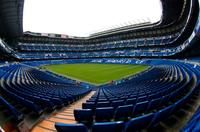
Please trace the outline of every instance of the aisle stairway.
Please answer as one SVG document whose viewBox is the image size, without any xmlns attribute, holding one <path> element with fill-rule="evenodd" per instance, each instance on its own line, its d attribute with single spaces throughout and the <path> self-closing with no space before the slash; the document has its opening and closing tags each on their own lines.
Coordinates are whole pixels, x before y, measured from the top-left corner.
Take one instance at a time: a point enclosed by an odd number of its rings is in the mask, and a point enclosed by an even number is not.
<svg viewBox="0 0 200 132">
<path fill-rule="evenodd" d="M 34 128 L 33 126 L 32 132 L 51 132 L 56 131 L 55 127 L 54 126 L 55 122 L 68 123 L 73 123 L 77 122 L 75 121 L 73 112 L 75 108 L 82 108 L 82 103 L 83 103 L 91 97 L 95 92 L 93 91 L 91 92 L 81 99 L 75 102 L 67 107 L 56 113 L 55 113 L 47 118 L 38 123 Z"/>
</svg>

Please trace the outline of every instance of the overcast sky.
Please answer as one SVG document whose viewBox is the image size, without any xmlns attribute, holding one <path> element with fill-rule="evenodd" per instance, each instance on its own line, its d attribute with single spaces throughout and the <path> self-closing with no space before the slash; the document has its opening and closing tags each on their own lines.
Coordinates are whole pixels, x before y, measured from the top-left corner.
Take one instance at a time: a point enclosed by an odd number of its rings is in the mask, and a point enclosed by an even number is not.
<svg viewBox="0 0 200 132">
<path fill-rule="evenodd" d="M 160 0 L 25 0 L 24 13 L 24 31 L 28 31 L 44 33 L 53 33 L 66 34 L 72 36 L 81 36 L 83 37 L 95 32 L 114 27 L 118 27 L 132 23 L 136 22 L 135 23 L 148 20 L 148 18 L 153 22 L 159 21 L 162 13 L 161 10 L 161 5 Z"/>
</svg>

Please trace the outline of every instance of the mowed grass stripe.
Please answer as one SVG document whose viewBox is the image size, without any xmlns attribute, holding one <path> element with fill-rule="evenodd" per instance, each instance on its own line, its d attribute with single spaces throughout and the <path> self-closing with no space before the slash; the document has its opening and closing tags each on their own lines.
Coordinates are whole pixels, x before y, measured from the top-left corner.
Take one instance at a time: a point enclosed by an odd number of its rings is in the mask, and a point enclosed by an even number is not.
<svg viewBox="0 0 200 132">
<path fill-rule="evenodd" d="M 110 80 L 116 80 L 129 75 L 131 75 L 134 73 L 131 71 L 136 70 L 137 67 L 141 67 L 139 66 L 135 67 L 125 66 L 119 66 L 121 67 L 113 66 L 115 67 L 111 67 L 105 71 L 98 71 L 99 72 L 98 75 L 99 80 L 97 81 L 102 82 L 108 82 L 108 77 L 105 76 L 105 72 L 106 72 L 106 75 L 111 76 L 112 76 L 113 79 Z M 92 78 L 96 78 L 96 74 L 93 74 L 89 77 Z"/>
<path fill-rule="evenodd" d="M 67 64 L 49 65 L 43 66 L 41 67 L 52 71 L 56 73 L 60 74 L 80 80 L 96 84 L 102 84 L 108 82 L 112 80 L 116 80 L 122 78 L 126 76 L 129 76 L 145 70 L 150 66 L 144 65 L 139 65 L 121 64 L 97 64 L 91 63 L 87 64 L 85 63 L 82 63 L 78 64 Z"/>
</svg>

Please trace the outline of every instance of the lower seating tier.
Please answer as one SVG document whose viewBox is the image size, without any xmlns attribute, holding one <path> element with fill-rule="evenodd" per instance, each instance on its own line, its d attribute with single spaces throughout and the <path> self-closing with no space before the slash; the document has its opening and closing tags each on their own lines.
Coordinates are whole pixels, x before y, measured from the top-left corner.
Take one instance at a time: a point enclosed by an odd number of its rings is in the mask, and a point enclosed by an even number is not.
<svg viewBox="0 0 200 132">
<path fill-rule="evenodd" d="M 56 123 L 55 125 L 56 129 L 60 132 L 69 131 L 79 131 L 88 132 L 86 131 L 98 132 L 102 131 L 131 132 L 137 130 L 146 129 L 150 129 L 157 125 L 161 121 L 163 121 L 177 111 L 187 102 L 200 86 L 199 71 L 198 67 L 191 67 L 191 65 L 177 63 L 176 65 L 166 65 L 164 66 L 160 65 L 153 68 L 145 72 L 138 75 L 134 78 L 123 83 L 112 86 L 100 87 L 102 88 L 98 89 L 94 95 L 82 105 L 82 109 L 74 109 L 74 115 L 76 120 L 79 124 L 64 124 Z"/>
<path fill-rule="evenodd" d="M 156 126 L 159 122 L 163 121 L 181 108 L 191 97 L 198 89 L 200 85 L 200 70 L 199 66 L 181 63 L 181 62 L 171 64 L 151 66 L 151 68 L 132 77 L 123 82 L 117 84 L 100 86 L 92 97 L 82 104 L 82 109 L 74 109 L 74 117 L 78 124 L 68 124 L 56 123 L 55 127 L 59 132 L 72 131 L 85 132 L 89 131 L 98 132 L 102 131 L 131 132 L 134 130 L 150 129 Z M 61 108 L 79 99 L 91 91 L 91 89 L 84 88 L 78 85 L 72 84 L 62 78 L 34 68 L 25 65 L 12 63 L 6 66 L 5 65 L 0 67 L 0 108 L 6 115 L 10 115 L 16 123 L 16 125 L 24 121 L 27 110 L 35 115 L 40 116 L 46 111 L 52 111 L 58 108 Z M 194 128 L 197 129 L 194 124 L 197 122 L 197 118 L 193 118 L 183 130 Z"/>
<path fill-rule="evenodd" d="M 78 85 L 72 84 L 66 82 L 60 78 L 55 76 L 56 75 L 52 76 L 43 71 L 27 66 L 19 64 L 13 64 L 1 66 L 0 69 L 0 106 L 6 115 L 10 114 L 14 120 L 16 126 L 24 121 L 26 114 L 32 113 L 38 117 L 46 111 L 52 111 L 58 108 L 61 108 L 77 100 L 85 95 L 91 91 L 91 89 L 84 88 Z M 4 117 L 0 117 L 1 120 L 4 120 Z"/>
</svg>

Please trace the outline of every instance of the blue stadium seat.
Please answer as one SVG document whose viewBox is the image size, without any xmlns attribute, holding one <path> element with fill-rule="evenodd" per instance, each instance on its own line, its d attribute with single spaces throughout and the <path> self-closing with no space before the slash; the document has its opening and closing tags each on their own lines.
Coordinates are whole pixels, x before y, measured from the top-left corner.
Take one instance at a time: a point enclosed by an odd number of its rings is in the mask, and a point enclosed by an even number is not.
<svg viewBox="0 0 200 132">
<path fill-rule="evenodd" d="M 92 122 L 93 120 L 93 113 L 91 109 L 75 109 L 74 112 L 74 116 L 76 121 L 81 122 Z"/>
<path fill-rule="evenodd" d="M 114 113 L 114 108 L 112 107 L 105 107 L 103 108 L 97 108 L 95 112 L 95 120 L 98 122 L 106 121 L 110 121 L 113 117 Z"/>
<path fill-rule="evenodd" d="M 124 104 L 124 100 L 119 100 L 117 101 L 113 101 L 111 104 L 112 107 L 117 108 L 119 106 L 125 105 Z"/>
<path fill-rule="evenodd" d="M 96 108 L 97 106 L 98 108 L 101 107 L 110 107 L 110 105 L 111 105 L 109 101 L 105 101 L 101 102 L 97 102 Z"/>
<path fill-rule="evenodd" d="M 136 104 L 134 109 L 133 112 L 133 116 L 137 116 L 138 114 L 142 114 L 143 113 L 147 110 L 148 104 L 150 102 L 147 101 L 143 101 L 145 102 L 141 102 Z"/>
<path fill-rule="evenodd" d="M 162 106 L 164 106 L 168 104 L 169 103 L 169 99 L 170 95 L 165 95 L 167 96 L 163 96 L 161 101 L 160 104 Z"/>
<path fill-rule="evenodd" d="M 143 102 L 148 100 L 148 98 L 145 94 L 144 96 L 139 96 L 137 100 L 137 102 Z"/>
<path fill-rule="evenodd" d="M 164 120 L 169 116 L 174 107 L 174 105 L 169 105 L 171 106 L 166 107 L 163 109 L 157 112 L 154 117 L 151 123 L 150 124 L 151 127 L 155 126 L 159 121 Z"/>
<path fill-rule="evenodd" d="M 146 114 L 142 116 L 131 119 L 126 125 L 125 132 L 131 132 L 136 131 L 142 129 L 148 128 L 148 127 L 154 116 L 154 113 L 148 113 L 150 114 Z"/>
<path fill-rule="evenodd" d="M 151 103 L 150 101 L 149 105 L 147 109 L 147 112 L 150 112 L 151 111 L 159 108 L 161 100 L 162 100 L 162 98 L 159 98 L 151 100 Z"/>
<path fill-rule="evenodd" d="M 82 106 L 83 109 L 89 109 L 94 110 L 96 105 L 95 104 L 94 102 L 85 102 L 87 103 L 83 103 Z"/>
<path fill-rule="evenodd" d="M 55 123 L 55 127 L 58 132 L 88 132 L 88 131 L 87 127 L 83 124 L 69 124 L 59 123 Z"/>
<path fill-rule="evenodd" d="M 95 123 L 92 127 L 92 132 L 122 132 L 124 128 L 124 122 L 120 121 L 116 122 L 109 122 L 99 123 Z"/>
<path fill-rule="evenodd" d="M 116 114 L 115 112 L 114 119 L 117 120 L 127 120 L 129 116 L 130 117 L 131 117 L 133 110 L 134 106 L 133 108 L 133 105 L 125 105 L 123 106 L 119 106 L 116 110 Z"/>
<path fill-rule="evenodd" d="M 132 99 L 127 99 L 126 103 L 127 105 L 132 104 L 134 104 L 132 105 L 136 104 L 137 100 L 136 98 L 130 98 Z"/>
</svg>

